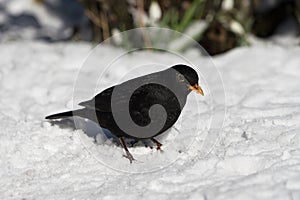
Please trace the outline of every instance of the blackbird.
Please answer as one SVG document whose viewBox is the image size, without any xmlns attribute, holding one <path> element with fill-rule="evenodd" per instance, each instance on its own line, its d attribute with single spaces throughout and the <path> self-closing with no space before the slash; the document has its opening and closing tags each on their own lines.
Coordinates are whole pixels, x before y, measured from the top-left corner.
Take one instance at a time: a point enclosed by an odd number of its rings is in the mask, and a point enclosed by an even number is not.
<svg viewBox="0 0 300 200">
<path fill-rule="evenodd" d="M 156 144 L 157 151 L 163 145 L 153 137 L 164 132 L 174 125 L 179 117 L 184 106 L 188 95 L 191 91 L 195 91 L 204 96 L 203 90 L 198 84 L 199 77 L 194 69 L 186 65 L 180 64 L 171 67 L 165 70 L 135 78 L 106 89 L 90 100 L 78 104 L 85 108 L 80 109 L 51 115 L 46 117 L 46 119 L 59 119 L 72 116 L 77 116 L 91 120 L 99 124 L 100 127 L 108 129 L 112 134 L 116 136 L 119 140 L 126 153 L 125 157 L 129 159 L 131 164 L 134 159 L 127 148 L 124 138 L 133 138 L 138 140 L 143 139 L 149 139 Z"/>
</svg>

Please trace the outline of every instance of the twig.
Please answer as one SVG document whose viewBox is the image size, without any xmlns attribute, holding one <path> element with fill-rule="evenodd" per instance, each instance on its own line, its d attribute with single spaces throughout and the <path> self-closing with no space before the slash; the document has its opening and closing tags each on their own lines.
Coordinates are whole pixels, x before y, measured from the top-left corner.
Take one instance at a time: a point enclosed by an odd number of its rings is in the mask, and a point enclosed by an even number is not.
<svg viewBox="0 0 300 200">
<path fill-rule="evenodd" d="M 138 13 L 138 20 L 139 26 L 140 28 L 144 28 L 145 26 L 144 22 L 143 22 L 144 6 L 144 0 L 139 0 L 137 1 Z M 146 48 L 151 48 L 152 46 L 148 35 L 145 31 L 145 30 L 146 29 L 142 29 L 142 36 L 145 43 Z"/>
<path fill-rule="evenodd" d="M 87 9 L 85 9 L 85 12 L 89 19 L 97 26 L 101 28 L 101 21 L 98 16 L 94 14 L 91 10 Z"/>
<path fill-rule="evenodd" d="M 103 40 L 105 40 L 109 38 L 110 36 L 109 29 L 108 20 L 105 10 L 104 10 L 100 13 L 100 17 L 101 27 L 103 31 Z"/>
</svg>

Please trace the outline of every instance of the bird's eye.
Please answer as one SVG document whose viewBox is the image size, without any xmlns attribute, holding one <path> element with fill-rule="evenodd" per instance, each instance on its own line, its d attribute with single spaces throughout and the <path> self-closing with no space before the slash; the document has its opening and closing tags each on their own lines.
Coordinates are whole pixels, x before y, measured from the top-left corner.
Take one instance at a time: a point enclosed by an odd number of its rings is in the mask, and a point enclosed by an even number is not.
<svg viewBox="0 0 300 200">
<path fill-rule="evenodd" d="M 184 82 L 185 80 L 184 76 L 181 74 L 177 74 L 177 78 L 179 82 Z"/>
</svg>

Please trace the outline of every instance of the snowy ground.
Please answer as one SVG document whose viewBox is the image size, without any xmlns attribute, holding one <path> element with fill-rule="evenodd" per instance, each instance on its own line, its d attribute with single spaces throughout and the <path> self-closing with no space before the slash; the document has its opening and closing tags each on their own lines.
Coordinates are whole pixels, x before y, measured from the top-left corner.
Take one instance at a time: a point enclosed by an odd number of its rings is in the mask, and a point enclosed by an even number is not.
<svg viewBox="0 0 300 200">
<path fill-rule="evenodd" d="M 0 79 L 1 83 L 0 96 L 0 199 L 7 199 L 195 199 L 199 200 L 204 199 L 300 199 L 300 67 L 300 47 L 285 47 L 269 43 L 256 42 L 252 47 L 238 48 L 213 59 L 222 75 L 226 92 L 227 116 L 219 140 L 211 153 L 204 157 L 197 157 L 198 149 L 191 147 L 177 156 L 182 139 L 195 135 L 195 139 L 202 136 L 189 127 L 189 123 L 195 116 L 188 115 L 192 108 L 191 103 L 187 105 L 183 114 L 181 127 L 186 135 L 161 140 L 165 145 L 164 154 L 139 145 L 130 149 L 134 156 L 142 156 L 142 162 L 135 162 L 131 165 L 122 155 L 122 148 L 108 140 L 95 144 L 92 137 L 87 137 L 82 130 L 76 131 L 70 128 L 61 128 L 57 125 L 53 126 L 43 118 L 48 114 L 72 108 L 72 95 L 75 78 L 82 62 L 91 49 L 91 45 L 84 43 L 64 43 L 48 44 L 40 42 L 19 42 L 1 43 L 0 48 L 1 55 L 0 64 Z M 144 58 L 132 58 L 128 63 L 143 62 L 143 59 L 166 60 L 170 59 L 156 53 L 147 53 Z M 130 168 L 134 172 L 142 171 L 138 166 L 144 166 L 148 161 L 151 166 L 164 165 L 162 169 L 154 172 L 130 173 Z M 108 167 L 102 164 L 94 155 L 94 151 L 101 152 L 104 159 L 110 158 Z M 162 158 L 167 159 L 166 155 L 175 156 L 175 161 L 169 166 L 165 166 Z M 107 85 L 113 84 L 121 74 L 117 73 L 106 79 Z M 104 47 L 101 51 L 105 54 L 113 54 L 119 51 L 110 47 Z M 203 114 L 198 117 L 205 122 L 205 103 Z M 169 145 L 173 140 L 178 145 L 173 147 Z M 200 58 L 195 57 L 193 61 L 201 63 Z M 126 170 L 120 171 L 111 169 L 119 167 Z M 202 102 L 206 102 L 205 98 L 198 98 Z M 89 151 L 82 145 L 88 145 Z M 169 135 L 176 132 L 174 128 Z"/>
</svg>

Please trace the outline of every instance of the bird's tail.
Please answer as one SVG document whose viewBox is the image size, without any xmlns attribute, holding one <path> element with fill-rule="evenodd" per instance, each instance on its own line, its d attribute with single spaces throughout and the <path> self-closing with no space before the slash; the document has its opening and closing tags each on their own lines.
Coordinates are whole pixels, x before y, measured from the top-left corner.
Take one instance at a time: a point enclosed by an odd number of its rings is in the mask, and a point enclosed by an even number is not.
<svg viewBox="0 0 300 200">
<path fill-rule="evenodd" d="M 78 109 L 80 110 L 69 111 L 55 114 L 51 115 L 45 117 L 45 119 L 58 119 L 74 116 L 80 116 L 80 112 L 81 114 L 84 109 Z"/>
</svg>

